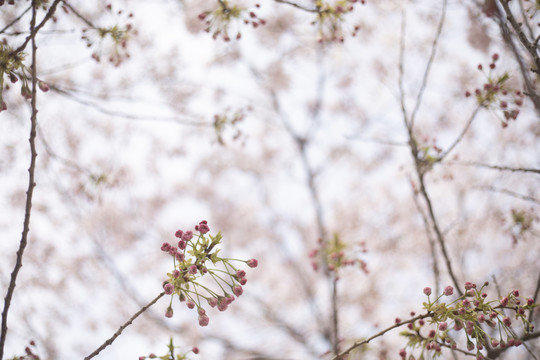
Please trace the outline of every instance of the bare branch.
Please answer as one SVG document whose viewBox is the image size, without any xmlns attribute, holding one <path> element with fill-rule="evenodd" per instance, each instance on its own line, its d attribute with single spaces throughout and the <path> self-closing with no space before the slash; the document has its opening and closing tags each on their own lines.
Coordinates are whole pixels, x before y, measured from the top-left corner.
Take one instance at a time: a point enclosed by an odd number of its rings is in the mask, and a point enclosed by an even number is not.
<svg viewBox="0 0 540 360">
<path fill-rule="evenodd" d="M 529 41 L 529 40 L 521 28 L 521 26 L 516 20 L 508 5 L 508 0 L 499 0 L 506 14 L 506 19 L 509 21 L 522 44 L 529 53 L 534 61 L 535 67 L 530 70 L 540 75 L 540 57 L 538 54 L 538 49 L 534 42 Z"/>
<path fill-rule="evenodd" d="M 0 30 L 0 34 L 2 34 L 8 29 L 20 20 L 26 13 L 32 9 L 32 5 L 29 6 L 29 7 L 24 10 L 21 14 L 12 21 L 6 25 L 3 29 Z"/>
<path fill-rule="evenodd" d="M 466 162 L 450 161 L 445 164 L 455 165 L 468 166 L 472 166 L 486 168 L 496 170 L 515 172 L 529 172 L 536 173 L 540 174 L 540 169 L 530 168 L 516 167 L 497 165 L 493 165 L 476 162 Z"/>
<path fill-rule="evenodd" d="M 296 3 L 291 1 L 283 0 L 273 0 L 277 3 L 280 3 L 290 5 L 294 7 L 308 12 L 317 13 L 318 11 L 318 9 L 314 8 L 309 8 Z"/>
<path fill-rule="evenodd" d="M 443 160 L 461 141 L 470 127 L 470 126 L 481 108 L 481 105 L 477 105 L 477 106 L 471 115 L 465 126 L 460 134 L 452 144 L 442 155 L 438 157 L 436 161 L 439 162 Z"/>
<path fill-rule="evenodd" d="M 15 53 L 19 53 L 25 49 L 28 43 L 43 26 L 51 19 L 55 12 L 58 4 L 61 0 L 55 0 L 51 5 L 48 11 L 43 19 L 40 24 L 35 27 L 35 28 L 25 40 L 15 51 Z"/>
<path fill-rule="evenodd" d="M 100 353 L 104 349 L 113 343 L 116 338 L 121 334 L 124 329 L 128 326 L 139 316 L 143 313 L 150 307 L 156 303 L 159 299 L 165 295 L 165 292 L 162 292 L 155 298 L 149 303 L 138 311 L 125 323 L 108 339 L 104 343 L 88 356 L 83 359 L 87 360 L 91 359 Z"/>
<path fill-rule="evenodd" d="M 413 323 L 418 320 L 434 316 L 433 312 L 429 312 L 425 314 L 418 315 L 408 320 L 400 322 L 389 327 L 377 333 L 366 339 L 361 340 L 357 341 L 351 346 L 349 348 L 333 357 L 332 360 L 345 360 L 347 355 L 354 349 L 369 343 L 371 341 L 383 335 L 389 331 L 402 326 L 409 323 Z"/>
<path fill-rule="evenodd" d="M 424 92 L 432 65 L 436 54 L 437 47 L 445 20 L 447 4 L 447 0 L 444 0 L 443 3 L 441 17 L 438 26 L 436 34 L 432 44 L 431 51 L 422 80 L 421 87 L 417 95 L 416 103 L 410 118 L 410 124 L 411 130 L 414 126 L 415 118 L 421 104 Z"/>
<path fill-rule="evenodd" d="M 481 190 L 496 192 L 508 195 L 513 197 L 532 202 L 540 205 L 540 201 L 536 199 L 531 196 L 520 194 L 507 189 L 494 187 L 495 186 L 475 186 L 474 188 Z"/>
<path fill-rule="evenodd" d="M 38 30 L 36 26 L 37 5 L 35 0 L 32 3 L 32 16 L 30 24 L 30 37 L 32 48 L 31 79 L 32 86 L 31 113 L 31 121 L 29 141 L 31 154 L 30 165 L 28 170 L 29 174 L 24 218 L 22 235 L 16 255 L 16 261 L 4 301 L 4 307 L 2 313 L 2 319 L 0 341 L 0 359 L 3 359 L 4 348 L 8 329 L 7 324 L 7 318 L 16 283 L 17 276 L 22 266 L 22 260 L 24 251 L 28 241 L 28 235 L 30 228 L 30 221 L 32 206 L 33 191 L 36 185 L 35 180 L 35 169 L 37 154 L 35 144 L 37 120 L 37 106 L 36 102 L 37 92 L 37 63 L 36 59 L 37 47 L 35 42 L 35 38 Z"/>
</svg>

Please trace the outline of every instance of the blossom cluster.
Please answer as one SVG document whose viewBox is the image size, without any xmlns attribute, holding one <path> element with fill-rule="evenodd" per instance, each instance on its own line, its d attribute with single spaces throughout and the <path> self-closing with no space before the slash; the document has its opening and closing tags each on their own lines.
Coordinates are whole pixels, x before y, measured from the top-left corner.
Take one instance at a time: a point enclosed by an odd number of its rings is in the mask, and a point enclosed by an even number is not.
<svg viewBox="0 0 540 360">
<path fill-rule="evenodd" d="M 357 3 L 365 4 L 365 0 L 339 0 L 332 3 L 320 1 L 315 1 L 317 17 L 311 24 L 318 26 L 318 42 L 344 42 L 344 36 L 342 24 L 345 20 L 344 15 L 353 11 L 354 7 Z M 360 27 L 356 26 L 351 34 L 355 36 Z"/>
<path fill-rule="evenodd" d="M 347 249 L 347 244 L 343 242 L 336 232 L 332 240 L 326 242 L 319 238 L 318 244 L 319 246 L 311 251 L 308 256 L 312 259 L 311 262 L 312 267 L 316 272 L 319 267 L 318 257 L 319 259 L 321 254 L 324 262 L 329 271 L 338 272 L 339 269 L 346 266 L 359 265 L 362 270 L 366 273 L 368 273 L 368 271 L 366 262 L 358 258 L 352 259 L 346 257 L 345 252 Z M 360 242 L 360 250 L 363 254 L 367 252 L 365 242 Z"/>
<path fill-rule="evenodd" d="M 236 5 L 232 5 L 226 0 L 221 0 L 216 9 L 205 11 L 199 14 L 198 17 L 200 21 L 204 22 L 205 31 L 211 33 L 214 40 L 220 37 L 227 42 L 231 40 L 230 33 L 231 22 L 234 20 L 242 22 L 245 25 L 251 25 L 254 29 L 266 24 L 266 20 L 262 19 L 257 15 L 256 10 L 260 8 L 260 4 L 255 4 L 255 9 L 249 9 Z M 241 37 L 241 32 L 237 30 L 235 37 L 238 41 Z"/>
<path fill-rule="evenodd" d="M 499 59 L 499 55 L 495 52 L 491 58 L 491 62 L 488 66 L 489 70 L 486 74 L 483 64 L 477 66 L 478 70 L 482 71 L 487 80 L 481 88 L 475 88 L 474 93 L 478 104 L 486 108 L 499 108 L 502 112 L 505 119 L 501 119 L 501 125 L 506 128 L 511 120 L 516 120 L 520 112 L 519 108 L 523 105 L 524 97 L 524 93 L 520 90 L 513 88 L 507 83 L 511 76 L 506 72 L 498 76 L 493 75 L 493 71 L 496 67 L 496 63 Z M 467 90 L 464 96 L 469 97 L 473 94 Z"/>
<path fill-rule="evenodd" d="M 20 79 L 21 85 L 20 94 L 27 100 L 32 98 L 31 85 L 31 71 L 23 62 L 26 56 L 26 54 L 22 51 L 17 52 L 16 50 L 7 45 L 5 38 L 4 41 L 0 43 L 0 112 L 8 109 L 4 97 L 4 91 L 10 89 L 10 85 L 5 81 L 8 80 L 12 84 L 17 83 Z M 44 82 L 38 79 L 37 83 L 40 90 L 46 93 L 49 89 L 49 86 Z"/>
<path fill-rule="evenodd" d="M 523 298 L 517 289 L 499 299 L 487 301 L 488 294 L 483 289 L 489 285 L 487 282 L 479 289 L 475 283 L 468 282 L 464 283 L 464 294 L 449 303 L 439 301 L 444 297 L 452 296 L 454 292 L 453 286 L 448 286 L 444 289 L 442 294 L 435 299 L 431 300 L 432 291 L 430 287 L 425 287 L 423 291 L 429 300 L 423 304 L 428 313 L 417 320 L 408 322 L 408 329 L 400 334 L 408 339 L 407 347 L 414 349 L 421 348 L 419 358 L 423 358 L 427 352 L 434 357 L 441 356 L 443 348 L 456 349 L 458 345 L 456 333 L 464 333 L 467 351 L 462 351 L 481 360 L 485 359 L 484 351 L 521 345 L 522 341 L 513 328 L 513 320 L 517 320 L 522 325 L 524 336 L 533 331 L 534 327 L 527 319 L 526 313 L 536 307 L 532 298 Z M 407 349 L 401 349 L 399 354 L 403 360 L 407 358 Z M 412 354 L 407 359 L 414 359 Z M 493 331 L 489 329 L 496 329 L 499 331 Z"/>
<path fill-rule="evenodd" d="M 219 250 L 215 247 L 220 244 L 222 237 L 220 231 L 214 236 L 209 234 L 210 230 L 208 222 L 204 220 L 194 227 L 195 232 L 191 231 L 176 230 L 175 236 L 178 240 L 177 244 L 163 243 L 160 249 L 172 256 L 174 267 L 173 271 L 167 274 L 168 278 L 163 284 L 164 292 L 171 296 L 171 301 L 164 315 L 169 318 L 173 316 L 172 300 L 175 294 L 190 309 L 197 309 L 199 326 L 205 326 L 209 325 L 209 318 L 204 307 L 204 303 L 213 308 L 217 307 L 218 311 L 225 311 L 232 302 L 243 293 L 243 287 L 247 282 L 246 271 L 236 267 L 232 262 L 242 262 L 252 268 L 257 267 L 258 263 L 257 259 L 243 260 L 224 258 L 218 256 Z M 201 283 L 203 277 L 210 279 L 219 290 L 210 288 L 207 282 Z"/>
</svg>

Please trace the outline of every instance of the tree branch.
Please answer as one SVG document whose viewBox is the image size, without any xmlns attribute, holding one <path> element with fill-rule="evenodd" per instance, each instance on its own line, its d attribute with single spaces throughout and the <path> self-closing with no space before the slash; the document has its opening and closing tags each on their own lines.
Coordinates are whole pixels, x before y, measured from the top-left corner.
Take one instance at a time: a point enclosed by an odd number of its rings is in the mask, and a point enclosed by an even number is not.
<svg viewBox="0 0 540 360">
<path fill-rule="evenodd" d="M 133 322 L 137 317 L 143 313 L 150 307 L 156 303 L 159 299 L 165 295 L 165 292 L 162 292 L 155 298 L 149 303 L 138 311 L 125 323 L 108 339 L 100 346 L 96 350 L 83 359 L 87 360 L 91 359 L 97 355 L 104 349 L 113 343 L 116 338 L 121 334 L 123 330 Z"/>
<path fill-rule="evenodd" d="M 540 57 L 538 54 L 538 50 L 537 46 L 534 42 L 530 42 L 526 35 L 522 30 L 520 24 L 518 24 L 510 9 L 508 4 L 508 0 L 499 0 L 506 14 L 506 19 L 509 21 L 522 44 L 529 53 L 534 61 L 535 67 L 530 70 L 534 72 L 540 76 Z"/>
<path fill-rule="evenodd" d="M 369 343 L 371 341 L 383 335 L 389 331 L 409 323 L 412 323 L 418 320 L 430 317 L 433 317 L 434 314 L 431 312 L 424 314 L 418 315 L 408 320 L 400 322 L 389 327 L 377 333 L 366 339 L 357 341 L 351 346 L 347 349 L 341 353 L 333 357 L 332 360 L 345 360 L 347 355 L 354 349 Z"/>
<path fill-rule="evenodd" d="M 36 24 L 37 8 L 36 0 L 32 0 L 32 16 L 30 24 L 30 34 L 29 39 L 31 40 L 32 48 L 31 79 L 32 84 L 31 115 L 31 121 L 29 141 L 31 154 L 30 165 L 28 170 L 29 174 L 24 218 L 22 235 L 16 255 L 16 261 L 4 301 L 4 307 L 2 313 L 2 318 L 0 340 L 0 360 L 3 359 L 4 348 L 8 329 L 7 324 L 7 318 L 16 283 L 17 276 L 22 266 L 22 260 L 24 251 L 27 246 L 32 204 L 33 191 L 36 185 L 35 180 L 35 169 L 37 154 L 35 144 L 37 120 L 37 105 L 36 101 L 37 89 L 37 64 L 36 57 L 37 47 L 34 40 L 38 30 L 35 25 Z"/>
<path fill-rule="evenodd" d="M 294 7 L 302 10 L 308 12 L 317 13 L 319 9 L 315 8 L 309 8 L 296 3 L 291 1 L 283 0 L 273 0 L 277 3 L 280 3 L 290 5 Z"/>
</svg>

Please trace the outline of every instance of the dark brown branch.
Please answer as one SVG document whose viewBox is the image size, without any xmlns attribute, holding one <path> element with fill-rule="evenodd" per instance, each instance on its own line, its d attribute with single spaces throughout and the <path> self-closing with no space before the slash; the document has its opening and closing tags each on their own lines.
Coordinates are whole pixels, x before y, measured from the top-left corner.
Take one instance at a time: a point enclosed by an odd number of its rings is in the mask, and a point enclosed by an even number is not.
<svg viewBox="0 0 540 360">
<path fill-rule="evenodd" d="M 460 284 L 457 279 L 454 273 L 450 259 L 446 247 L 446 242 L 444 237 L 441 231 L 434 213 L 433 207 L 429 196 L 425 187 L 424 177 L 425 175 L 419 167 L 417 159 L 416 166 L 419 177 L 420 186 L 420 190 L 426 202 L 434 231 L 444 257 L 447 269 L 452 280 L 455 288 L 459 295 L 462 296 L 463 294 Z"/>
<path fill-rule="evenodd" d="M 529 40 L 521 28 L 520 24 L 518 24 L 513 14 L 510 9 L 508 4 L 508 0 L 499 0 L 506 14 L 506 19 L 509 21 L 522 44 L 529 53 L 534 61 L 535 67 L 530 70 L 534 72 L 540 76 L 540 57 L 538 54 L 538 48 L 534 43 Z"/>
<path fill-rule="evenodd" d="M 24 218 L 22 235 L 16 255 L 16 261 L 4 301 L 4 307 L 2 313 L 2 319 L 0 341 L 0 360 L 3 359 L 4 348 L 8 329 L 7 324 L 7 318 L 16 283 L 17 276 L 22 266 L 22 262 L 23 254 L 28 242 L 28 235 L 30 228 L 30 219 L 31 215 L 33 191 L 36 185 L 35 180 L 35 169 L 37 154 L 35 144 L 37 120 L 37 107 L 36 103 L 37 87 L 37 64 L 36 57 L 37 47 L 35 43 L 35 39 L 38 29 L 36 25 L 37 5 L 35 0 L 32 3 L 32 16 L 30 24 L 30 37 L 32 48 L 31 79 L 32 84 L 31 115 L 31 121 L 29 141 L 31 154 L 29 171 L 29 178 L 26 196 L 25 213 Z"/>
<path fill-rule="evenodd" d="M 333 357 L 332 360 L 345 360 L 350 352 L 354 349 L 369 343 L 371 341 L 383 335 L 389 331 L 409 323 L 412 323 L 418 320 L 423 319 L 430 317 L 433 317 L 434 313 L 429 312 L 425 314 L 418 315 L 408 320 L 400 322 L 389 327 L 377 333 L 366 339 L 361 340 L 357 341 L 351 346 L 349 348 Z"/>
<path fill-rule="evenodd" d="M 460 284 L 455 276 L 446 246 L 446 242 L 438 223 L 433 208 L 431 200 L 426 190 L 424 177 L 426 173 L 430 168 L 430 164 L 428 164 L 420 157 L 420 153 L 413 129 L 415 114 L 419 107 L 431 65 L 434 60 L 436 47 L 441 33 L 445 17 L 446 11 L 447 0 L 444 0 L 442 12 L 436 36 L 433 43 L 430 58 L 425 70 L 421 88 L 418 94 L 414 110 L 409 121 L 404 102 L 404 91 L 402 83 L 404 72 L 404 56 L 405 48 L 404 44 L 405 22 L 405 17 L 403 16 L 399 66 L 399 87 L 403 120 L 408 133 L 410 150 L 414 161 L 416 171 L 420 185 L 420 191 L 426 203 L 433 229 L 444 257 L 447 269 L 455 287 L 460 296 L 463 295 Z"/>
<path fill-rule="evenodd" d="M 116 338 L 121 334 L 124 329 L 128 326 L 139 316 L 143 313 L 150 307 L 156 303 L 159 299 L 165 295 L 165 292 L 162 292 L 155 298 L 149 303 L 138 311 L 125 323 L 108 339 L 104 343 L 88 356 L 83 359 L 87 360 L 91 359 L 100 353 L 104 349 L 113 343 Z"/>
</svg>

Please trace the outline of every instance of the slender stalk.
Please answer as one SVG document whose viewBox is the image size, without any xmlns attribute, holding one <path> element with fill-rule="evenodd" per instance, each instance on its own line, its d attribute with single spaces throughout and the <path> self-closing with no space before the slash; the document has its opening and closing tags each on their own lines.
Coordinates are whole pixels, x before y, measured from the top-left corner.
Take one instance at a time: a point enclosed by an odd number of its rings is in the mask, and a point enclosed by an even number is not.
<svg viewBox="0 0 540 360">
<path fill-rule="evenodd" d="M 355 349 L 359 347 L 367 344 L 373 340 L 377 338 L 382 336 L 391 330 L 402 326 L 409 323 L 413 323 L 418 320 L 430 317 L 433 317 L 434 314 L 431 312 L 427 312 L 427 313 L 416 316 L 408 320 L 400 322 L 389 327 L 377 333 L 366 339 L 361 340 L 357 341 L 343 352 L 335 355 L 331 360 L 345 360 L 350 352 Z"/>
<path fill-rule="evenodd" d="M 156 303 L 159 299 L 165 295 L 165 292 L 162 292 L 155 298 L 149 303 L 143 307 L 138 311 L 125 323 L 108 339 L 100 346 L 89 355 L 84 358 L 84 360 L 88 360 L 91 359 L 100 353 L 100 352 L 113 343 L 116 338 L 121 334 L 124 329 L 128 326 L 139 316 L 143 313 L 150 307 Z"/>
<path fill-rule="evenodd" d="M 16 254 L 16 261 L 4 301 L 4 306 L 2 314 L 0 341 L 0 360 L 3 359 L 5 343 L 8 329 L 7 324 L 7 320 L 9 309 L 15 288 L 18 274 L 22 266 L 22 260 L 24 251 L 27 246 L 32 204 L 33 191 L 36 185 L 35 180 L 35 169 L 37 154 L 35 144 L 37 121 L 37 107 L 36 103 L 37 85 L 36 57 L 37 49 L 35 42 L 35 36 L 37 32 L 36 23 L 37 7 L 36 0 L 32 0 L 32 16 L 30 26 L 30 36 L 32 48 L 31 79 L 32 86 L 31 113 L 31 122 L 29 139 L 31 156 L 30 160 L 28 184 L 26 195 L 26 200 L 22 234 L 18 250 Z"/>
</svg>

